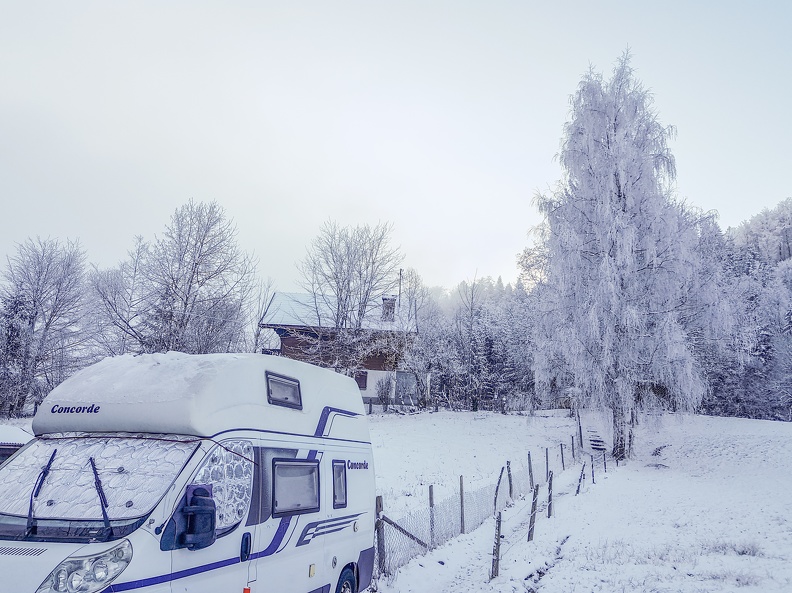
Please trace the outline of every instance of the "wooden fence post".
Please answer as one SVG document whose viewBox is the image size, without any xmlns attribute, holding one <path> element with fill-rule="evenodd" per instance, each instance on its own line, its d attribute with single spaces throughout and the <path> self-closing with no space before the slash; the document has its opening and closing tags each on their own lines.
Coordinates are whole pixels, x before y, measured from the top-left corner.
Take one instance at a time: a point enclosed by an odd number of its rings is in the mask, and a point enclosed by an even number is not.
<svg viewBox="0 0 792 593">
<path fill-rule="evenodd" d="M 552 470 L 549 474 L 548 485 L 548 518 L 551 518 L 553 514 L 553 506 L 552 487 L 553 473 Z"/>
<path fill-rule="evenodd" d="M 494 514 L 498 513 L 497 504 L 499 490 L 501 483 L 505 467 L 502 467 L 499 476 L 497 483 L 496 488 L 493 504 Z"/>
<path fill-rule="evenodd" d="M 530 488 L 533 489 L 534 485 L 534 477 L 532 464 L 532 460 L 530 450 L 528 453 L 528 468 L 529 472 Z"/>
<path fill-rule="evenodd" d="M 499 573 L 499 563 L 501 531 L 501 513 L 497 512 L 496 523 L 495 540 L 493 548 L 492 570 L 491 571 L 490 579 L 497 577 Z"/>
<path fill-rule="evenodd" d="M 565 471 L 565 467 L 564 450 L 564 445 L 562 442 L 560 445 L 561 455 L 562 471 Z"/>
<path fill-rule="evenodd" d="M 573 462 L 576 461 L 575 443 L 574 439 L 574 435 L 571 436 L 571 440 L 572 454 Z"/>
<path fill-rule="evenodd" d="M 375 529 L 377 545 L 377 550 L 379 571 L 381 575 L 387 574 L 386 569 L 387 564 L 386 559 L 383 522 L 381 518 L 383 511 L 383 500 L 382 496 L 377 496 L 375 508 L 376 514 Z"/>
<path fill-rule="evenodd" d="M 531 512 L 529 525 L 528 540 L 529 542 L 533 540 L 536 514 L 537 509 L 538 499 L 539 486 L 538 484 L 534 486 L 533 491 L 532 507 Z"/>
<path fill-rule="evenodd" d="M 461 534 L 465 534 L 465 520 L 464 497 L 464 488 L 463 477 L 461 474 L 459 479 L 460 487 L 460 520 Z"/>
<path fill-rule="evenodd" d="M 594 464 L 594 462 L 593 453 L 590 457 L 591 465 L 591 470 L 592 484 L 595 484 Z"/>
<path fill-rule="evenodd" d="M 546 481 L 549 480 L 550 469 L 549 468 L 549 448 L 546 448 Z"/>
<path fill-rule="evenodd" d="M 513 489 L 513 482 L 511 469 L 510 465 L 510 461 L 507 460 L 507 466 L 506 464 L 509 489 L 509 496 L 510 500 L 514 500 Z"/>
<path fill-rule="evenodd" d="M 604 450 L 603 453 L 603 458 L 604 472 L 607 473 L 607 465 L 606 454 Z"/>
<path fill-rule="evenodd" d="M 434 506 L 433 485 L 429 485 L 429 500 L 430 522 L 430 548 L 433 549 L 435 548 L 435 513 Z"/>
<path fill-rule="evenodd" d="M 576 497 L 579 493 L 581 488 L 582 479 L 583 481 L 585 474 L 585 466 L 586 464 L 584 460 L 584 462 L 581 471 L 576 491 Z"/>
</svg>

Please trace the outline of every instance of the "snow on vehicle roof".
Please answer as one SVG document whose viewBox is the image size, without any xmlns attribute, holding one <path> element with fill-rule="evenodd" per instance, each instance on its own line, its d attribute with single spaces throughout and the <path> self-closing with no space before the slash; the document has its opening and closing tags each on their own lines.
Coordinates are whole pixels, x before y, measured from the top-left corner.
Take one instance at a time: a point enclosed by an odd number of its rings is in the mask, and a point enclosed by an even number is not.
<svg viewBox="0 0 792 593">
<path fill-rule="evenodd" d="M 36 435 L 70 431 L 99 432 L 116 431 L 179 434 L 210 437 L 231 429 L 248 428 L 325 437 L 335 422 L 337 430 L 355 424 L 342 420 L 334 422 L 336 415 L 348 419 L 364 414 L 362 398 L 354 380 L 329 370 L 281 357 L 256 354 L 217 354 L 195 355 L 170 352 L 161 354 L 129 355 L 108 358 L 75 374 L 53 390 L 42 403 L 33 421 L 33 430 Z M 302 410 L 270 404 L 267 395 L 267 372 L 299 381 L 302 398 Z M 367 428 L 364 433 L 344 434 L 341 438 L 368 441 Z"/>
</svg>

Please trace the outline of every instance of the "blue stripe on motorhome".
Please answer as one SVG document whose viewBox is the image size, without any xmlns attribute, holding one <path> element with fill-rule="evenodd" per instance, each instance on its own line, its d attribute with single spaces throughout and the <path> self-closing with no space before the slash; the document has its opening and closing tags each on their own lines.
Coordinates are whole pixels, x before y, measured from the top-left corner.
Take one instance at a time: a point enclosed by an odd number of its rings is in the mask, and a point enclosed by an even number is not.
<svg viewBox="0 0 792 593">
<path fill-rule="evenodd" d="M 240 558 L 233 558 L 187 569 L 178 572 L 145 579 L 112 585 L 103 591 L 103 593 L 113 593 L 135 589 L 160 584 L 229 566 L 240 563 Z"/>
<path fill-rule="evenodd" d="M 325 406 L 321 414 L 320 419 L 314 434 L 315 437 L 320 437 L 324 436 L 324 432 L 331 413 L 337 413 L 345 416 L 352 417 L 358 416 L 358 413 L 331 407 Z"/>
<path fill-rule="evenodd" d="M 308 593 L 329 593 L 331 585 L 329 584 L 314 590 Z"/>
<path fill-rule="evenodd" d="M 259 433 L 267 435 L 271 434 L 273 435 L 298 437 L 315 436 L 305 434 L 282 431 L 267 430 L 256 428 L 240 427 L 219 432 L 210 437 L 195 437 L 201 439 L 205 438 L 216 439 L 222 435 L 233 432 L 235 433 L 243 431 Z M 320 436 L 323 440 L 347 443 L 351 443 L 370 444 L 370 441 L 363 441 L 352 439 L 347 439 L 325 436 Z M 351 412 L 347 412 L 346 416 L 353 417 L 360 414 Z"/>
<path fill-rule="evenodd" d="M 314 538 L 341 530 L 352 525 L 355 520 L 363 514 L 361 513 L 357 514 L 309 523 L 303 530 L 296 544 L 296 548 L 310 543 Z"/>
<path fill-rule="evenodd" d="M 174 573 L 146 579 L 113 585 L 112 585 L 101 593 L 114 593 L 160 584 L 231 565 L 240 563 L 240 558 L 233 558 L 201 566 L 195 567 Z M 261 552 L 255 554 L 251 554 L 250 560 L 271 555 L 276 552 L 285 535 L 292 517 L 284 517 L 281 520 L 274 537 L 266 549 Z"/>
<path fill-rule="evenodd" d="M 272 555 L 277 551 L 288 529 L 292 516 L 281 518 L 279 525 L 273 538 L 267 548 L 260 552 L 252 554 L 250 557 L 251 560 Z"/>
</svg>

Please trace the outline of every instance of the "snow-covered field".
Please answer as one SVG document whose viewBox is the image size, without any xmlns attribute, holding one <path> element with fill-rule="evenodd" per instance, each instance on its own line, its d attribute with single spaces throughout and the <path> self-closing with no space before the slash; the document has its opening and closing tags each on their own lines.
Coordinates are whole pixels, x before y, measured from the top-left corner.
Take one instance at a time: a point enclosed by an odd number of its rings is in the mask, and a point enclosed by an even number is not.
<svg viewBox="0 0 792 593">
<path fill-rule="evenodd" d="M 792 591 L 792 424 L 724 418 L 668 416 L 646 419 L 638 429 L 635 458 L 618 468 L 609 463 L 607 476 L 600 465 L 595 468 L 595 485 L 587 478 L 580 496 L 574 496 L 580 466 L 556 476 L 555 516 L 549 520 L 545 513 L 537 520 L 535 541 L 526 542 L 530 501 L 519 501 L 504 513 L 500 576 L 489 582 L 495 522 L 490 520 L 474 532 L 460 537 L 401 568 L 394 577 L 379 579 L 378 588 L 384 593 L 466 591 L 619 592 Z M 557 446 L 577 430 L 574 422 L 560 414 L 535 417 L 445 412 L 407 416 L 372 416 L 371 423 L 379 491 L 384 497 L 386 514 L 396 519 L 407 509 L 428 504 L 428 484 L 435 484 L 435 500 L 458 486 L 458 476 L 463 473 L 467 483 L 494 481 L 507 458 L 515 464 L 532 451 L 534 462 L 544 473 L 544 446 Z M 607 440 L 605 425 L 592 416 L 584 426 L 597 428 Z M 539 501 L 547 499 L 543 488 Z"/>
</svg>

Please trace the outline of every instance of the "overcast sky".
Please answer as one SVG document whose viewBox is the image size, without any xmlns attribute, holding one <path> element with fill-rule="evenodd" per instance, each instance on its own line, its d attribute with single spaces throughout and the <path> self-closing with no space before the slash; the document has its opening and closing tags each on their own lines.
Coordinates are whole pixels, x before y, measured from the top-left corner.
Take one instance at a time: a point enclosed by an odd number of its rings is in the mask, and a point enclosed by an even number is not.
<svg viewBox="0 0 792 593">
<path fill-rule="evenodd" d="M 711 1 L 619 2 L 391 1 L 107 2 L 0 0 L 0 258 L 14 252 L 16 244 L 32 236 L 79 239 L 91 262 L 107 268 L 123 260 L 136 234 L 150 239 L 162 231 L 173 211 L 190 199 L 219 202 L 237 225 L 241 247 L 258 255 L 261 275 L 287 291 L 295 288 L 297 262 L 325 219 L 346 225 L 392 221 L 394 242 L 429 285 L 451 286 L 478 275 L 516 279 L 516 254 L 528 244 L 527 231 L 540 220 L 532 196 L 551 187 L 562 174 L 554 159 L 568 113 L 568 100 L 589 65 L 606 74 L 629 45 L 638 78 L 653 91 L 661 122 L 678 127 L 671 147 L 677 159 L 679 194 L 699 208 L 719 210 L 721 227 L 733 226 L 792 195 L 792 75 L 792 3 Z"/>
</svg>

